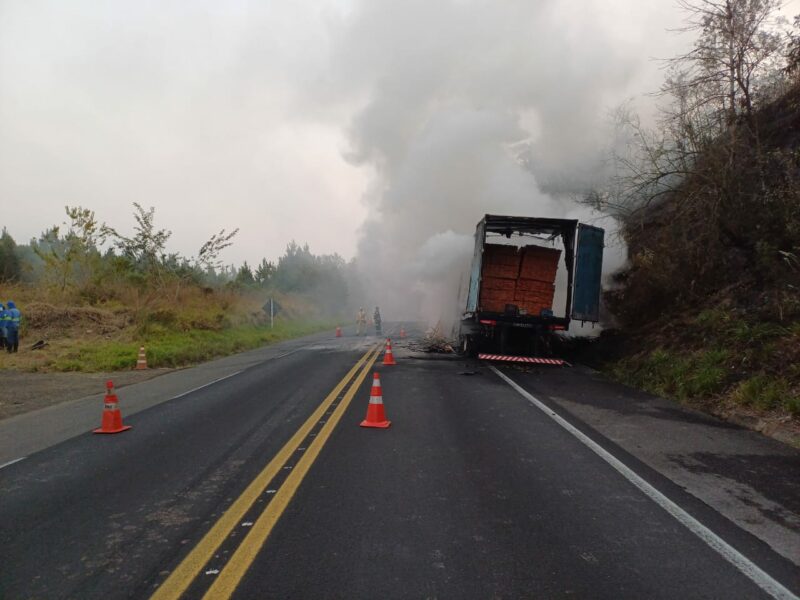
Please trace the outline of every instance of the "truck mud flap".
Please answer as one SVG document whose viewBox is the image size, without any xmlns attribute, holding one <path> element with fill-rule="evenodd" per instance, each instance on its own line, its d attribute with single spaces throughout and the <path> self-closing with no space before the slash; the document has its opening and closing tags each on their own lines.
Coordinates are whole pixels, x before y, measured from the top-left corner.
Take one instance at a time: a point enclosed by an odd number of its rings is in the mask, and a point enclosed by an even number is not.
<svg viewBox="0 0 800 600">
<path fill-rule="evenodd" d="M 482 353 L 477 356 L 479 360 L 495 361 L 521 363 L 534 364 L 540 364 L 556 366 L 573 366 L 566 361 L 560 359 L 533 357 L 517 356 L 494 354 L 486 354 Z"/>
</svg>

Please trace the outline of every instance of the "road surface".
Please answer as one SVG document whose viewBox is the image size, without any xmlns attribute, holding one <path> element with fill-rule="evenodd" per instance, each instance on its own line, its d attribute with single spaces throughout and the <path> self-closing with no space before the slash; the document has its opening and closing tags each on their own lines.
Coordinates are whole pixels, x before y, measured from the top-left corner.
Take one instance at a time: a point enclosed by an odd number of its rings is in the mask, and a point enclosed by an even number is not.
<svg viewBox="0 0 800 600">
<path fill-rule="evenodd" d="M 119 398 L 130 432 L 108 436 L 90 435 L 102 405 L 95 397 L 0 423 L 0 598 L 578 598 L 794 598 L 800 590 L 800 453 L 779 443 L 608 382 L 585 368 L 494 368 L 471 361 L 415 353 L 406 340 L 394 343 L 398 366 L 382 367 L 376 338 L 356 338 L 348 330 L 342 339 L 325 334 L 230 358 L 124 389 Z M 389 429 L 361 429 L 375 372 L 380 372 Z"/>
</svg>

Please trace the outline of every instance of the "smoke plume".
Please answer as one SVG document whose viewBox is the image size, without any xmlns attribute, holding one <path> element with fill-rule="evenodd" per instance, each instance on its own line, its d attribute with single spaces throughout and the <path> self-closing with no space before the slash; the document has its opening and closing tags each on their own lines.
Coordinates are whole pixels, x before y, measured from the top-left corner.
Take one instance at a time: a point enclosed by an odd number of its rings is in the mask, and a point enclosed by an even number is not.
<svg viewBox="0 0 800 600">
<path fill-rule="evenodd" d="M 633 57 L 589 14 L 569 16 L 556 1 L 525 1 L 413 0 L 401 3 L 384 0 L 358 2 L 350 14 L 335 26 L 333 79 L 363 100 L 349 127 L 352 163 L 370 165 L 376 176 L 364 199 L 369 210 L 358 247 L 358 261 L 368 298 L 363 303 L 381 305 L 386 319 L 452 319 L 459 309 L 456 298 L 465 281 L 473 246 L 472 237 L 476 223 L 486 213 L 532 216 L 598 218 L 572 199 L 602 177 L 603 115 L 624 90 L 635 69 Z M 613 255 L 606 260 L 607 268 L 620 260 Z"/>
</svg>

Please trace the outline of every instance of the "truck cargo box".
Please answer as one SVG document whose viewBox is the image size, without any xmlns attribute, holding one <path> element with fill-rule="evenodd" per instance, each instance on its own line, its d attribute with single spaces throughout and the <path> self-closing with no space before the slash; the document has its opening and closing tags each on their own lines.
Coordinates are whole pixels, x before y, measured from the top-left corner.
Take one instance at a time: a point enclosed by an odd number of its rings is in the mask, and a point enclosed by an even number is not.
<svg viewBox="0 0 800 600">
<path fill-rule="evenodd" d="M 466 304 L 460 324 L 459 339 L 463 351 L 468 353 L 478 348 L 502 349 L 509 346 L 522 345 L 531 353 L 547 353 L 552 332 L 567 329 L 572 319 L 595 322 L 599 320 L 599 304 L 604 234 L 601 228 L 583 224 L 571 219 L 485 215 L 476 228 L 475 245 L 468 286 L 465 291 Z M 566 279 L 564 307 L 557 312 L 553 310 L 555 282 L 560 267 L 564 268 Z M 561 249 L 547 246 L 560 243 Z M 537 242 L 525 245 L 527 239 Z M 491 243 L 493 239 L 503 243 Z"/>
</svg>

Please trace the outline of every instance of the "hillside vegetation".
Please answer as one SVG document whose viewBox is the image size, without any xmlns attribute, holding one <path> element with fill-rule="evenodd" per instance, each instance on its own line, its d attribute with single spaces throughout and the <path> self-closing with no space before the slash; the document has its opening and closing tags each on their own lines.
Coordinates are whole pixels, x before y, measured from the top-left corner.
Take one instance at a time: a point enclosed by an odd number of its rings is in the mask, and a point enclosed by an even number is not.
<svg viewBox="0 0 800 600">
<path fill-rule="evenodd" d="M 5 229 L 0 240 L 0 301 L 13 299 L 23 312 L 19 354 L 0 353 L 0 368 L 36 371 L 109 371 L 134 368 L 140 346 L 145 345 L 149 367 L 177 367 L 334 327 L 348 300 L 348 267 L 339 256 L 314 256 L 308 248 L 291 243 L 276 264 L 263 259 L 255 271 L 246 263 L 238 268 L 222 265 L 217 256 L 230 244 L 234 234 L 218 233 L 207 242 L 194 259 L 166 251 L 171 232 L 154 227 L 154 211 L 135 206 L 136 235 L 127 239 L 106 225 L 99 224 L 89 209 L 67 207 L 67 223 L 50 228 L 28 245 L 18 245 Z M 273 325 L 264 306 L 271 297 L 279 308 Z M 34 351 L 32 345 L 41 340 L 47 345 Z"/>
<path fill-rule="evenodd" d="M 686 4 L 700 34 L 694 51 L 676 61 L 664 89 L 672 98 L 659 131 L 644 131 L 634 119 L 626 122 L 637 135 L 638 155 L 624 158 L 617 188 L 607 197 L 617 208 L 629 254 L 629 265 L 614 276 L 614 288 L 606 294 L 605 300 L 619 327 L 603 336 L 606 368 L 623 382 L 721 412 L 742 410 L 794 419 L 800 418 L 800 89 L 797 36 L 786 48 L 778 35 L 767 27 L 775 3 L 733 1 Z"/>
<path fill-rule="evenodd" d="M 333 316 L 322 314 L 312 302 L 299 296 L 276 293 L 274 297 L 282 309 L 272 329 L 267 315 L 262 309 L 264 295 L 248 291 L 217 290 L 188 287 L 177 292 L 178 300 L 152 304 L 147 310 L 138 314 L 130 305 L 117 301 L 93 305 L 55 305 L 38 300 L 35 288 L 14 286 L 5 288 L 10 297 L 16 297 L 25 311 L 22 334 L 24 342 L 20 353 L 12 355 L 0 354 L 0 368 L 34 371 L 65 371 L 102 372 L 130 369 L 135 366 L 140 345 L 145 345 L 149 367 L 178 367 L 335 327 Z M 27 349 L 38 340 L 48 341 L 44 349 L 32 351 Z"/>
</svg>

